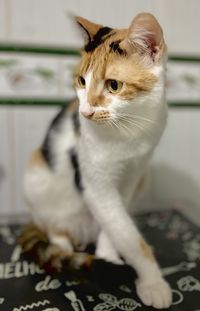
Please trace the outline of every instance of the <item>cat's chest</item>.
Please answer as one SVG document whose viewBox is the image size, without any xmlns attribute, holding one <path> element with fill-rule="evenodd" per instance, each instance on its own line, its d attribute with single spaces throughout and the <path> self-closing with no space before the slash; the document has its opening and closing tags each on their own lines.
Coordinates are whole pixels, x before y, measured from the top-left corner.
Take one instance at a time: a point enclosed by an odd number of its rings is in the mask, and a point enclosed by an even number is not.
<svg viewBox="0 0 200 311">
<path fill-rule="evenodd" d="M 123 169 L 127 167 L 131 167 L 133 168 L 139 166 L 144 160 L 150 156 L 152 149 L 149 144 L 143 143 L 137 144 L 133 141 L 127 142 L 117 142 L 94 142 L 91 144 L 86 144 L 82 143 L 79 147 L 80 160 L 87 169 L 87 166 L 94 168 L 96 167 L 100 169 L 106 169 L 106 171 L 114 171 Z"/>
<path fill-rule="evenodd" d="M 135 179 L 136 181 L 143 170 L 143 168 L 150 157 L 150 153 L 146 152 L 141 153 L 137 152 L 130 146 L 126 145 L 122 145 L 118 146 L 113 144 L 109 146 L 109 148 L 97 146 L 89 151 L 83 148 L 80 153 L 80 164 L 83 175 L 83 181 L 84 179 L 97 183 L 97 182 L 102 183 L 108 180 L 113 183 L 118 187 L 121 188 L 122 185 L 128 185 L 129 183 L 133 184 Z"/>
</svg>

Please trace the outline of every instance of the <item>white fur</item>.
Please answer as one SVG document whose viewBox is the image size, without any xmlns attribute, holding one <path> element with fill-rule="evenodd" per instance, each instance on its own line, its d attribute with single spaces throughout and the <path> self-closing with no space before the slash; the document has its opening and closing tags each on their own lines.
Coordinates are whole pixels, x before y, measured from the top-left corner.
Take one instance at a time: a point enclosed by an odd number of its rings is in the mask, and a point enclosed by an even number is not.
<svg viewBox="0 0 200 311">
<path fill-rule="evenodd" d="M 71 149 L 76 143 L 76 139 L 72 127 L 71 120 L 66 119 L 62 130 L 59 134 L 53 133 L 55 156 L 55 172 L 52 172 L 48 166 L 40 166 L 32 167 L 26 171 L 24 180 L 25 196 L 31 209 L 31 212 L 35 223 L 43 230 L 47 232 L 52 242 L 59 241 L 58 245 L 68 251 L 72 250 L 71 245 L 69 245 L 69 241 L 62 236 L 55 236 L 54 228 L 56 232 L 68 231 L 75 241 L 83 247 L 92 242 L 95 241 L 99 227 L 94 223 L 92 215 L 85 206 L 83 201 L 74 186 L 74 174 L 71 167 L 71 164 L 67 156 L 67 151 Z M 69 247 L 65 248 L 67 244 Z"/>
<path fill-rule="evenodd" d="M 107 107 L 113 119 L 117 119 L 119 113 L 126 111 L 126 114 L 140 116 L 145 129 L 141 129 L 137 122 L 133 124 L 128 123 L 128 131 L 108 130 L 108 124 L 98 125 L 81 117 L 82 137 L 79 146 L 79 152 L 81 156 L 81 169 L 83 173 L 86 189 L 84 193 L 87 205 L 105 233 L 107 237 L 104 242 L 104 248 L 101 235 L 100 234 L 101 242 L 98 246 L 96 253 L 116 262 L 120 259 L 113 252 L 113 248 L 124 258 L 126 262 L 135 268 L 138 274 L 137 288 L 137 292 L 143 302 L 148 305 L 152 305 L 157 308 L 163 308 L 169 306 L 171 302 L 171 295 L 169 286 L 163 279 L 159 268 L 156 262 L 152 262 L 143 255 L 140 244 L 141 235 L 128 215 L 126 209 L 139 179 L 144 174 L 148 161 L 162 134 L 166 124 L 167 110 L 164 93 L 164 65 L 153 67 L 152 71 L 158 76 L 158 81 L 152 91 L 148 96 L 142 96 L 126 104 L 121 102 L 119 98 L 113 95 L 112 103 Z M 80 107 L 88 97 L 79 93 Z M 106 251 L 106 246 L 110 244 L 110 246 Z M 90 167 L 92 162 L 92 170 Z"/>
<path fill-rule="evenodd" d="M 171 294 L 169 286 L 162 277 L 158 264 L 146 257 L 141 247 L 141 235 L 129 215 L 127 209 L 138 182 L 145 172 L 149 159 L 163 132 L 166 123 L 167 111 L 164 93 L 164 65 L 157 66 L 151 69 L 158 78 L 158 81 L 150 94 L 140 96 L 130 102 L 122 102 L 116 95 L 106 94 L 113 100 L 108 107 L 95 107 L 94 110 L 108 110 L 111 118 L 106 122 L 99 124 L 85 118 L 80 113 L 81 135 L 79 139 L 74 135 L 71 120 L 67 119 L 63 124 L 63 128 L 59 135 L 55 133 L 54 142 L 54 147 L 56 162 L 55 171 L 51 171 L 48 167 L 39 167 L 28 169 L 25 178 L 25 194 L 32 209 L 32 213 L 35 221 L 41 228 L 45 229 L 52 241 L 71 252 L 72 247 L 68 240 L 62 240 L 53 230 L 66 230 L 83 246 L 92 241 L 97 240 L 96 256 L 116 263 L 121 263 L 120 256 L 137 271 L 138 277 L 136 284 L 138 295 L 145 304 L 160 308 L 168 307 L 171 302 Z M 79 156 L 84 191 L 81 195 L 74 186 L 73 172 L 67 152 L 71 147 L 75 147 Z M 81 89 L 77 91 L 80 103 L 80 112 L 90 109 L 90 105 L 87 101 L 87 95 L 92 78 L 92 72 L 89 72 L 85 78 L 86 82 L 86 89 Z M 123 113 L 135 118 L 135 123 L 131 121 L 126 121 L 124 126 L 119 124 L 119 115 Z M 108 122 L 115 122 L 119 127 L 118 129 L 115 125 Z M 98 235 L 99 226 L 102 232 Z"/>
</svg>

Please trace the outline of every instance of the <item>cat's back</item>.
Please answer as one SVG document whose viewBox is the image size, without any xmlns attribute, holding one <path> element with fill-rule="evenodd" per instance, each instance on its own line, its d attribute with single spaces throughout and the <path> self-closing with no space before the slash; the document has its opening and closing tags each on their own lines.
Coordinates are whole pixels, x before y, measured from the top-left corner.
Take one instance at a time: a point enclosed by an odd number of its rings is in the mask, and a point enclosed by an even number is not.
<svg viewBox="0 0 200 311">
<path fill-rule="evenodd" d="M 50 217 L 50 213 L 55 216 L 58 209 L 63 210 L 64 213 L 68 213 L 66 206 L 66 202 L 70 205 L 77 206 L 77 210 L 81 205 L 80 198 L 80 193 L 82 190 L 81 177 L 79 176 L 78 157 L 76 145 L 79 137 L 78 103 L 74 101 L 67 107 L 62 108 L 49 125 L 46 135 L 41 146 L 31 154 L 24 177 L 24 191 L 27 204 L 31 209 L 33 215 L 37 213 L 40 219 L 47 216 Z M 62 213 L 56 215 L 62 215 Z"/>
<path fill-rule="evenodd" d="M 80 129 L 78 109 L 78 101 L 74 100 L 67 107 L 63 107 L 52 120 L 48 128 L 44 139 L 40 148 L 42 156 L 48 165 L 52 170 L 57 171 L 60 161 L 65 159 L 60 156 L 68 153 L 73 148 L 75 148 L 76 142 L 79 135 Z"/>
<path fill-rule="evenodd" d="M 74 100 L 68 105 L 61 108 L 52 120 L 51 120 L 41 144 L 37 149 L 32 152 L 28 161 L 27 170 L 35 169 L 37 167 L 48 169 L 52 171 L 52 173 L 58 172 L 59 164 L 64 163 L 67 158 L 67 152 L 70 153 L 72 149 L 76 147 L 77 140 L 79 136 L 80 129 L 78 109 L 78 101 Z M 63 156 L 66 155 L 66 157 Z"/>
</svg>

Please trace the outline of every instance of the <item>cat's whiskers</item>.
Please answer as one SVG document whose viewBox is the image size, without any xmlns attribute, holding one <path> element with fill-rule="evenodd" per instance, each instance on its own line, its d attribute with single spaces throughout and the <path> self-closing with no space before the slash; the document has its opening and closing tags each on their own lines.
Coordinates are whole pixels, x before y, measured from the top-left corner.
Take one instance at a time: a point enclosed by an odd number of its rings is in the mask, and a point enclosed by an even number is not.
<svg viewBox="0 0 200 311">
<path fill-rule="evenodd" d="M 150 124 L 156 126 L 156 122 L 155 121 L 148 118 L 142 117 L 144 116 L 136 115 L 131 115 L 131 116 L 127 114 L 122 113 L 118 113 L 118 118 L 126 121 L 127 122 L 131 123 L 136 125 L 136 124 L 142 128 L 146 133 L 146 129 L 149 123 Z M 149 130 L 148 133 L 146 134 L 149 134 Z"/>
<path fill-rule="evenodd" d="M 117 124 L 119 130 L 125 134 L 131 135 L 135 137 L 135 134 L 132 132 L 130 127 L 124 122 L 122 122 L 118 119 L 115 120 L 115 121 Z"/>
<path fill-rule="evenodd" d="M 128 129 L 127 127 L 125 128 L 119 124 L 118 120 L 113 118 L 110 118 L 108 122 L 108 124 L 110 124 L 112 128 L 112 129 L 117 128 L 117 130 L 126 134 Z"/>
<path fill-rule="evenodd" d="M 136 120 L 131 116 L 123 114 L 119 114 L 121 115 L 117 115 L 119 116 L 118 121 L 119 121 L 121 126 L 125 127 L 125 125 L 124 123 L 128 123 L 128 125 L 126 125 L 126 128 L 129 129 L 128 133 L 129 132 L 130 134 L 130 129 L 128 126 L 129 125 L 135 126 L 137 128 L 142 132 L 143 132 L 148 136 L 149 136 L 149 132 L 148 132 L 146 127 L 137 120 Z M 131 133 L 132 135 L 132 132 Z"/>
<path fill-rule="evenodd" d="M 120 130 L 120 128 L 117 122 L 117 120 L 113 119 L 111 119 L 112 124 L 118 129 Z"/>
<path fill-rule="evenodd" d="M 156 122 L 152 120 L 139 115 L 131 115 L 131 116 L 127 114 L 122 113 L 118 113 L 118 116 L 121 118 L 125 118 L 131 120 L 139 120 L 147 122 L 152 124 L 156 124 Z"/>
<path fill-rule="evenodd" d="M 108 119 L 108 125 L 111 126 L 112 129 L 116 128 L 115 127 L 115 123 L 114 125 L 112 119 Z"/>
<path fill-rule="evenodd" d="M 135 115 L 131 116 L 135 119 L 141 120 L 152 124 L 156 124 L 156 122 L 150 119 L 137 115 Z"/>
<path fill-rule="evenodd" d="M 126 134 L 127 132 L 127 134 L 135 137 L 135 133 L 134 135 L 133 132 L 131 132 L 130 126 L 129 128 L 126 124 L 125 126 L 125 123 L 120 123 L 120 127 L 121 125 L 125 131 Z"/>
<path fill-rule="evenodd" d="M 127 135 L 127 134 L 132 136 L 136 137 L 136 136 L 129 125 L 129 124 L 134 125 L 140 129 L 142 132 L 143 128 L 142 129 L 141 125 L 134 121 L 130 120 L 124 116 L 122 116 L 119 121 L 119 118 L 115 118 L 113 117 L 108 119 L 108 123 L 112 128 L 113 129 L 115 128 L 124 134 Z"/>
</svg>

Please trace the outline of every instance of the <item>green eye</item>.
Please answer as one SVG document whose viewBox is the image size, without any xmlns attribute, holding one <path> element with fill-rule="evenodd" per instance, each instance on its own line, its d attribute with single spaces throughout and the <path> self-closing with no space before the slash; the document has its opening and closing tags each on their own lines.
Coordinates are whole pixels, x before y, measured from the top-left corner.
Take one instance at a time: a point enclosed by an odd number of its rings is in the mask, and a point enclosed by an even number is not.
<svg viewBox="0 0 200 311">
<path fill-rule="evenodd" d="M 78 79 L 79 85 L 81 88 L 85 88 L 86 83 L 85 80 L 82 76 L 79 76 Z"/>
<path fill-rule="evenodd" d="M 106 86 L 109 92 L 115 94 L 119 93 L 121 91 L 123 84 L 121 81 L 109 79 L 109 80 L 106 81 Z"/>
</svg>

